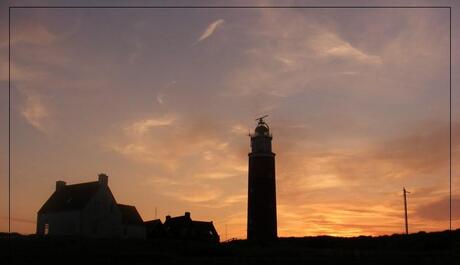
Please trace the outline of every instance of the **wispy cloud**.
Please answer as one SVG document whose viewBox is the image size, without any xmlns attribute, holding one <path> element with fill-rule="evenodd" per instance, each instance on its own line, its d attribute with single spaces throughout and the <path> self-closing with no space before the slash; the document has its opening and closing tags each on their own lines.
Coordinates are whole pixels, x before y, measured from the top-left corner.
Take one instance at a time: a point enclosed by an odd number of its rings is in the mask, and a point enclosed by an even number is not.
<svg viewBox="0 0 460 265">
<path fill-rule="evenodd" d="M 160 91 L 157 92 L 156 98 L 157 102 L 161 105 L 164 105 L 165 103 L 165 93 L 161 92 L 162 91 L 166 91 L 174 87 L 177 83 L 177 81 L 176 80 L 172 80 L 161 88 Z"/>
<path fill-rule="evenodd" d="M 168 126 L 173 124 L 176 119 L 174 116 L 170 115 L 165 115 L 167 116 L 148 118 L 143 120 L 137 121 L 130 125 L 126 127 L 125 126 L 125 130 L 131 133 L 139 134 L 143 134 L 155 127 Z"/>
<path fill-rule="evenodd" d="M 45 45 L 51 44 L 53 42 L 57 39 L 57 35 L 49 31 L 45 26 L 38 24 L 29 24 L 25 25 L 21 25 L 14 27 L 11 36 L 11 45 L 20 44 Z M 8 45 L 8 41 L 7 39 L 0 42 L 0 47 L 4 47 Z"/>
<path fill-rule="evenodd" d="M 158 93 L 156 97 L 157 102 L 161 105 L 165 104 L 164 103 L 164 96 L 162 94 Z"/>
<path fill-rule="evenodd" d="M 391 233 L 400 228 L 399 221 L 393 217 L 400 213 L 391 207 L 380 204 L 374 204 L 367 202 L 361 203 L 365 206 L 365 210 L 358 208 L 351 208 L 346 202 L 340 203 L 329 203 L 325 202 L 319 203 L 309 202 L 308 204 L 300 205 L 302 204 L 278 203 L 278 210 L 279 214 L 278 223 L 279 221 L 280 234 L 295 234 L 300 232 L 304 235 L 318 235 L 323 234 L 345 236 L 357 236 L 365 233 L 376 235 L 380 234 L 384 231 Z M 375 224 L 376 219 L 384 221 L 383 224 Z"/>
<path fill-rule="evenodd" d="M 373 64 L 378 65 L 382 64 L 382 60 L 379 56 L 373 55 L 368 54 L 357 48 L 353 46 L 348 42 L 342 39 L 337 35 L 330 32 L 325 31 L 320 34 L 314 38 L 310 42 L 310 48 L 316 52 L 319 56 L 333 57 L 347 59 L 367 64 Z"/>
<path fill-rule="evenodd" d="M 194 203 L 198 204 L 208 202 L 217 199 L 221 193 L 221 191 L 215 189 L 211 189 L 208 187 L 200 189 L 195 187 L 194 188 L 190 187 L 186 188 L 188 189 L 184 189 L 177 191 L 165 191 L 164 194 L 180 200 L 185 201 L 190 203 Z"/>
<path fill-rule="evenodd" d="M 180 118 L 173 114 L 166 114 L 162 116 L 152 117 L 132 122 L 127 125 L 120 128 L 107 137 L 104 144 L 108 149 L 120 154 L 131 160 L 156 165 L 169 171 L 184 167 L 190 161 L 194 161 L 190 166 L 194 169 L 185 173 L 189 176 L 195 176 L 198 178 L 223 178 L 229 176 L 233 176 L 240 172 L 241 162 L 239 157 L 235 156 L 234 151 L 238 146 L 231 146 L 229 142 L 231 132 L 228 132 L 229 136 L 221 133 L 227 131 L 221 127 L 227 125 L 221 125 L 209 120 L 189 122 L 189 120 Z M 226 160 L 226 163 L 216 163 L 218 157 L 219 161 Z"/>
<path fill-rule="evenodd" d="M 49 45 L 73 35 L 79 31 L 81 26 L 82 20 L 76 19 L 69 23 L 62 31 L 58 31 L 53 26 L 52 30 L 46 23 L 42 23 L 34 20 L 19 19 L 11 22 L 11 45 L 23 44 L 40 46 L 44 46 Z M 0 48 L 8 46 L 8 38 L 4 35 L 0 37 Z"/>
<path fill-rule="evenodd" d="M 193 176 L 193 177 L 203 179 L 221 179 L 245 175 L 247 174 L 247 168 L 243 166 L 228 167 L 227 165 L 224 166 L 226 167 L 219 171 L 218 170 L 214 171 L 205 171 L 202 173 L 200 172 Z"/>
<path fill-rule="evenodd" d="M 210 201 L 216 200 L 218 198 L 222 195 L 222 191 L 220 188 L 213 186 L 208 183 L 200 182 L 195 181 L 197 180 L 192 179 L 188 181 L 181 181 L 175 180 L 164 176 L 162 177 L 152 177 L 146 180 L 146 184 L 151 186 L 159 193 L 166 196 L 186 202 L 202 205 L 206 205 Z"/>
<path fill-rule="evenodd" d="M 236 124 L 231 127 L 230 131 L 236 135 L 242 136 L 240 135 L 245 135 L 249 134 L 250 130 L 249 127 L 246 127 L 246 129 L 243 125 L 239 124 Z"/>
<path fill-rule="evenodd" d="M 380 54 L 372 54 L 348 39 L 346 35 L 342 35 L 332 26 L 300 13 L 299 12 L 261 12 L 261 16 L 258 22 L 245 29 L 253 39 L 250 46 L 243 51 L 245 55 L 245 62 L 228 72 L 228 83 L 233 96 L 236 89 L 236 95 L 263 95 L 278 98 L 284 98 L 315 87 L 324 86 L 319 83 L 340 78 L 348 78 L 350 74 L 355 75 L 367 73 L 379 66 L 383 65 L 383 60 Z"/>
<path fill-rule="evenodd" d="M 429 220 L 435 220 L 444 221 L 449 218 L 449 197 L 445 196 L 435 201 L 422 205 L 417 208 L 415 213 L 417 217 L 425 218 Z M 460 220 L 460 197 L 452 197 L 452 207 L 453 205 L 452 214 L 453 212 L 452 219 L 455 220 Z"/>
<path fill-rule="evenodd" d="M 208 26 L 204 32 L 202 34 L 197 40 L 196 43 L 203 41 L 211 36 L 225 21 L 223 19 L 219 19 L 208 25 Z"/>
<path fill-rule="evenodd" d="M 247 199 L 247 194 L 234 194 L 236 195 L 231 195 L 225 198 L 223 198 L 223 202 L 222 203 L 226 205 L 230 204 L 234 204 L 237 203 L 242 204 L 246 203 Z"/>
<path fill-rule="evenodd" d="M 36 93 L 22 88 L 21 92 L 25 97 L 25 101 L 21 108 L 21 113 L 28 123 L 38 130 L 44 133 L 47 133 L 49 128 L 45 124 L 49 118 L 49 112 L 43 102 L 42 98 Z"/>
</svg>

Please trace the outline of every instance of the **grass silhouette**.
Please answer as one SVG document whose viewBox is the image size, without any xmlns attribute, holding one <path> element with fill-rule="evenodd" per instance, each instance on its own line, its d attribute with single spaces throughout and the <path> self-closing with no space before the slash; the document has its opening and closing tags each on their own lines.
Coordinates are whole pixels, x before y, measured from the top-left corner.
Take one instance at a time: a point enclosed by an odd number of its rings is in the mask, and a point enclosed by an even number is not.
<svg viewBox="0 0 460 265">
<path fill-rule="evenodd" d="M 277 242 L 256 244 L 243 240 L 237 240 L 216 244 L 200 241 L 175 240 L 171 239 L 143 240 L 121 239 L 93 239 L 77 237 L 39 237 L 34 235 L 26 236 L 12 233 L 10 242 L 6 233 L 0 234 L 0 260 L 2 264 L 393 264 L 458 264 L 460 256 L 460 230 L 427 233 L 422 232 L 406 235 L 397 234 L 377 237 L 363 236 L 348 238 L 325 236 L 294 238 L 280 238 Z"/>
</svg>

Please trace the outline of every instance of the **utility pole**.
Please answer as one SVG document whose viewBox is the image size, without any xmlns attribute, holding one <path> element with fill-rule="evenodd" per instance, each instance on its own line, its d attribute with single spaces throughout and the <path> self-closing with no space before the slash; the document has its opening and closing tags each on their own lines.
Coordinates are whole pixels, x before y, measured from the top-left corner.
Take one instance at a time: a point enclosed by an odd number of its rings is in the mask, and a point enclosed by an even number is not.
<svg viewBox="0 0 460 265">
<path fill-rule="evenodd" d="M 157 219 L 157 207 L 155 207 L 155 219 Z"/>
<path fill-rule="evenodd" d="M 408 222 L 407 205 L 407 201 L 406 194 L 409 193 L 405 188 L 404 186 L 403 189 L 404 204 L 405 218 L 405 231 L 407 236 L 408 232 Z"/>
</svg>

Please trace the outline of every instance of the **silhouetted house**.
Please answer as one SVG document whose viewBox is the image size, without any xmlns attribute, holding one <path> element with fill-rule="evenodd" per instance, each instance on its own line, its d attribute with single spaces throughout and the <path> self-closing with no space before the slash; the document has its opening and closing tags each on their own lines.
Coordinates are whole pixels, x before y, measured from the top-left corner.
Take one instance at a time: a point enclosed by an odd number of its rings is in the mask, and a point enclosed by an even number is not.
<svg viewBox="0 0 460 265">
<path fill-rule="evenodd" d="M 126 237 L 145 238 L 145 229 L 142 225 L 142 220 L 134 207 L 130 206 L 118 205 L 108 185 L 108 176 L 104 174 L 99 174 L 98 181 L 71 185 L 66 185 L 65 181 L 57 181 L 55 191 L 39 210 L 37 216 L 37 235 L 72 235 L 96 237 Z"/>
<path fill-rule="evenodd" d="M 144 222 L 144 224 L 146 231 L 146 238 L 163 238 L 167 236 L 164 226 L 160 219 L 154 219 L 156 220 L 152 220 Z"/>
<path fill-rule="evenodd" d="M 122 218 L 121 217 L 122 231 L 122 236 L 125 238 L 145 238 L 145 234 L 146 230 L 145 231 L 144 223 L 140 215 L 135 207 L 129 205 L 117 204 L 119 210 L 120 210 Z"/>
<path fill-rule="evenodd" d="M 193 221 L 190 216 L 190 212 L 186 212 L 184 216 L 172 217 L 168 215 L 164 224 L 164 227 L 169 236 L 173 238 L 182 239 L 201 240 L 206 241 L 219 242 L 220 238 L 214 226 L 212 221 L 208 222 L 198 221 Z"/>
</svg>

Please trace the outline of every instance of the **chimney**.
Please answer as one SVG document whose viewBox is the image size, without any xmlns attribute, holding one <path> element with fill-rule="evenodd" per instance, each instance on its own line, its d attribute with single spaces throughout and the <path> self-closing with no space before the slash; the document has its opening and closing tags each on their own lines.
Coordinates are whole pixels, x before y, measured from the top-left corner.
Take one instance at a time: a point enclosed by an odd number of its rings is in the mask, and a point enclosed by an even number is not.
<svg viewBox="0 0 460 265">
<path fill-rule="evenodd" d="M 100 185 L 104 186 L 108 186 L 108 176 L 106 174 L 102 173 L 101 172 L 98 176 L 98 181 Z"/>
<path fill-rule="evenodd" d="M 185 212 L 185 215 L 184 216 L 189 219 L 191 219 L 190 214 L 190 212 Z"/>
<path fill-rule="evenodd" d="M 58 180 L 60 181 L 56 181 L 56 191 L 58 191 L 65 187 L 66 186 L 66 182 L 64 181 Z"/>
</svg>

